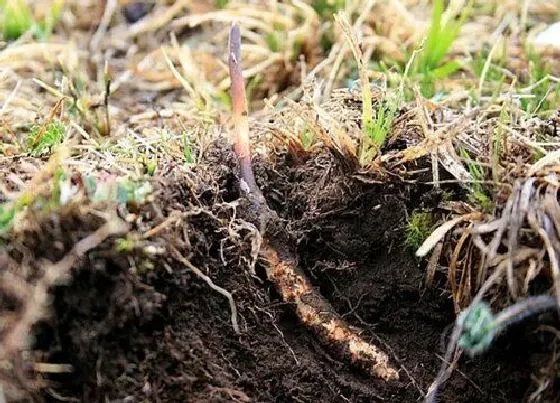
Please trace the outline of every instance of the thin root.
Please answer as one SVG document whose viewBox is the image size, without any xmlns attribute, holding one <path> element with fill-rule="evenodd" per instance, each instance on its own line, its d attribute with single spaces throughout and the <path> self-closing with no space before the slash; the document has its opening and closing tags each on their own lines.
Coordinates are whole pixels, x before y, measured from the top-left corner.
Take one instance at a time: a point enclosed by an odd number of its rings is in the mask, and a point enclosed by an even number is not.
<svg viewBox="0 0 560 403">
<path fill-rule="evenodd" d="M 177 249 L 171 247 L 171 251 L 175 259 L 183 264 L 197 276 L 201 279 L 206 282 L 208 286 L 223 296 L 228 300 L 230 306 L 231 314 L 231 322 L 235 332 L 238 334 L 240 333 L 237 316 L 237 310 L 236 305 L 232 296 L 230 292 L 221 287 L 214 284 L 212 280 L 185 258 L 181 254 Z"/>
</svg>

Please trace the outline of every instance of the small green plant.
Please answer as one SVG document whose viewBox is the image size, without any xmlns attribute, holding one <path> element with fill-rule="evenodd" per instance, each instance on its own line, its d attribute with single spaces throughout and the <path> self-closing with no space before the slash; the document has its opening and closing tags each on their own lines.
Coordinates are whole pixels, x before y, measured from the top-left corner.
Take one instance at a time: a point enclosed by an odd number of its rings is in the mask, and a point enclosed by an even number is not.
<svg viewBox="0 0 560 403">
<path fill-rule="evenodd" d="M 307 127 L 305 127 L 300 136 L 300 139 L 302 144 L 304 148 L 304 150 L 309 151 L 311 147 L 313 144 L 314 139 L 313 132 Z"/>
<path fill-rule="evenodd" d="M 422 211 L 413 211 L 408 220 L 405 230 L 405 242 L 406 246 L 415 251 L 419 248 L 432 232 L 434 228 L 434 223 L 432 215 L 428 212 Z"/>
<path fill-rule="evenodd" d="M 366 111 L 362 118 L 363 125 L 363 129 L 365 136 L 361 144 L 360 157 L 361 163 L 364 165 L 371 161 L 379 151 L 379 149 L 385 142 L 391 131 L 393 122 L 397 113 L 399 103 L 396 97 L 392 97 L 388 96 L 386 101 L 379 101 L 376 109 L 369 112 L 369 105 L 373 103 L 370 99 L 365 103 L 366 107 L 362 111 Z"/>
<path fill-rule="evenodd" d="M 505 63 L 505 56 L 507 53 L 508 40 L 502 40 L 503 45 L 498 57 L 494 56 L 498 49 L 496 44 L 492 47 L 484 46 L 475 56 L 470 64 L 470 71 L 479 79 L 478 88 L 478 93 L 472 96 L 473 100 L 478 102 L 481 96 L 486 95 L 485 88 L 485 84 L 489 88 L 492 98 L 491 103 L 495 103 L 502 91 L 507 78 L 506 71 L 504 67 Z"/>
<path fill-rule="evenodd" d="M 324 18 L 328 18 L 332 19 L 333 15 L 342 10 L 345 6 L 346 0 L 313 0 L 312 5 L 313 9 L 317 12 L 318 15 Z"/>
<path fill-rule="evenodd" d="M 473 0 L 470 0 L 457 19 L 451 17 L 446 21 L 443 20 L 444 12 L 444 0 L 434 0 L 430 25 L 423 48 L 416 61 L 415 72 L 421 75 L 420 88 L 423 95 L 431 98 L 435 93 L 435 81 L 446 77 L 462 68 L 461 64 L 455 60 L 443 63 L 443 61 L 457 37 L 472 8 Z"/>
<path fill-rule="evenodd" d="M 0 0 L 0 24 L 2 28 L 3 38 L 7 40 L 14 40 L 18 38 L 26 32 L 32 30 L 36 37 L 43 39 L 49 36 L 60 18 L 64 0 L 54 0 L 51 5 L 44 19 L 40 21 L 35 20 L 31 9 L 26 0 Z"/>
<path fill-rule="evenodd" d="M 271 32 L 269 32 L 266 36 L 266 41 L 269 48 L 272 52 L 279 52 L 285 40 L 285 36 L 284 32 L 281 31 L 283 30 L 275 30 Z"/>
<path fill-rule="evenodd" d="M 121 204 L 143 204 L 148 200 L 148 196 L 153 192 L 153 188 L 149 182 L 139 182 L 115 178 L 115 179 L 107 181 L 99 181 L 92 177 L 85 177 L 84 181 L 90 200 L 94 202 L 115 202 Z"/>
<path fill-rule="evenodd" d="M 526 90 L 520 91 L 520 100 L 522 109 L 530 115 L 540 114 L 547 115 L 556 109 L 560 95 L 560 83 L 554 82 L 550 79 L 551 66 L 545 63 L 537 52 L 531 48 L 527 48 L 526 52 L 528 59 L 528 80 L 524 83 L 530 90 L 527 92 Z"/>
<path fill-rule="evenodd" d="M 260 85 L 264 82 L 264 77 L 260 74 L 255 75 L 255 76 L 248 80 L 246 87 L 246 92 L 248 101 L 250 102 L 252 98 L 253 98 L 255 93 L 258 89 Z"/>
<path fill-rule="evenodd" d="M 158 158 L 156 154 L 153 158 L 149 158 L 146 154 L 145 159 L 146 174 L 149 176 L 154 176 L 155 173 L 157 168 Z"/>
<path fill-rule="evenodd" d="M 0 234 L 4 233 L 11 229 L 18 214 L 26 209 L 28 205 L 37 204 L 39 205 L 52 204 L 45 201 L 43 197 L 39 197 L 31 192 L 24 192 L 15 200 L 0 205 Z"/>
<path fill-rule="evenodd" d="M 182 135 L 183 141 L 183 153 L 185 160 L 186 164 L 190 164 L 194 163 L 194 159 L 192 149 L 191 142 L 189 137 L 186 132 L 187 131 L 183 131 Z"/>
<path fill-rule="evenodd" d="M 298 60 L 299 56 L 303 54 L 304 51 L 305 39 L 301 34 L 294 39 L 292 47 L 290 56 L 290 60 L 291 62 L 295 62 Z"/>
<path fill-rule="evenodd" d="M 335 16 L 335 20 L 339 23 L 342 28 L 355 59 L 359 76 L 362 102 L 362 116 L 361 120 L 363 136 L 362 136 L 358 152 L 359 159 L 361 165 L 368 165 L 379 153 L 380 149 L 385 142 L 390 131 L 400 103 L 402 93 L 400 90 L 396 97 L 390 97 L 384 102 L 380 102 L 374 112 L 372 88 L 370 84 L 368 72 L 368 63 L 359 45 L 357 36 L 344 14 L 340 13 Z"/>
<path fill-rule="evenodd" d="M 3 233 L 10 229 L 14 218 L 16 213 L 15 207 L 10 205 L 0 205 L 0 233 Z"/>
<path fill-rule="evenodd" d="M 45 20 L 34 22 L 34 31 L 36 36 L 41 39 L 44 39 L 51 35 L 52 32 L 57 23 L 59 22 L 65 0 L 54 0 L 51 5 L 44 19 Z"/>
<path fill-rule="evenodd" d="M 54 118 L 52 121 L 45 125 L 33 127 L 29 136 L 27 139 L 27 148 L 32 156 L 40 156 L 52 151 L 63 142 L 66 129 L 62 122 Z"/>
<path fill-rule="evenodd" d="M 331 50 L 336 40 L 334 30 L 331 22 L 327 22 L 322 30 L 319 40 L 319 44 L 322 51 L 326 54 Z"/>
<path fill-rule="evenodd" d="M 117 252 L 121 253 L 125 253 L 130 252 L 134 250 L 136 246 L 136 242 L 132 239 L 128 237 L 126 238 L 119 238 L 115 240 L 115 248 Z"/>
<path fill-rule="evenodd" d="M 18 38 L 32 27 L 34 22 L 33 16 L 30 8 L 26 1 L 27 0 L 4 0 L 0 2 L 0 12 L 3 37 L 7 40 L 14 40 Z"/>
<path fill-rule="evenodd" d="M 488 193 L 483 184 L 486 177 L 483 169 L 480 164 L 473 160 L 467 151 L 462 148 L 460 152 L 464 160 L 471 175 L 473 181 L 469 186 L 470 193 L 469 197 L 472 203 L 480 207 L 485 212 L 489 212 L 493 209 L 494 205 L 492 198 Z"/>
<path fill-rule="evenodd" d="M 82 192 L 71 183 L 71 177 L 63 171 L 61 167 L 56 167 L 52 174 L 52 178 L 49 183 L 48 191 L 36 193 L 34 188 L 24 192 L 16 199 L 4 204 L 0 204 L 0 234 L 5 233 L 11 229 L 18 214 L 29 210 L 45 212 L 55 211 L 62 205 L 66 205 L 77 200 L 75 196 Z M 83 193 L 91 202 L 104 202 L 117 203 L 123 205 L 140 205 L 146 203 L 154 190 L 149 182 L 135 181 L 113 177 L 106 180 L 100 180 L 92 176 L 82 176 L 84 186 Z"/>
<path fill-rule="evenodd" d="M 502 158 L 506 151 L 505 148 L 505 140 L 507 137 L 507 132 L 505 128 L 511 121 L 511 110 L 509 101 L 507 101 L 502 103 L 498 120 L 499 124 L 493 130 L 492 142 L 491 167 L 492 179 L 495 186 L 497 185 L 499 180 L 498 175 Z"/>
</svg>

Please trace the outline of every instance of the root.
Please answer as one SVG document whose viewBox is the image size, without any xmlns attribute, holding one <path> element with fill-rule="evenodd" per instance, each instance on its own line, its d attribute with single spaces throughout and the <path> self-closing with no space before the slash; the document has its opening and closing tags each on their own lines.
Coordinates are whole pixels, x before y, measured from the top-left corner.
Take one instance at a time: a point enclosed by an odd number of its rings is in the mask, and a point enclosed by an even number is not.
<svg viewBox="0 0 560 403">
<path fill-rule="evenodd" d="M 398 372 L 388 364 L 388 356 L 374 345 L 367 342 L 349 328 L 347 324 L 335 313 L 330 305 L 312 286 L 303 273 L 298 272 L 294 259 L 288 256 L 281 257 L 277 250 L 269 245 L 264 245 L 261 253 L 268 263 L 267 274 L 270 280 L 274 282 L 277 290 L 285 301 L 294 304 L 296 313 L 304 325 L 310 327 L 319 337 L 324 344 L 334 348 L 341 356 L 349 356 L 351 363 L 365 370 L 370 374 L 387 381 L 399 379 Z"/>
<path fill-rule="evenodd" d="M 214 284 L 212 280 L 185 258 L 181 254 L 177 249 L 171 247 L 170 249 L 175 259 L 180 262 L 190 270 L 198 277 L 207 283 L 209 287 L 223 296 L 227 299 L 230 306 L 231 314 L 231 322 L 235 332 L 238 334 L 240 333 L 237 317 L 237 308 L 231 293 L 226 290 L 225 289 Z"/>
</svg>

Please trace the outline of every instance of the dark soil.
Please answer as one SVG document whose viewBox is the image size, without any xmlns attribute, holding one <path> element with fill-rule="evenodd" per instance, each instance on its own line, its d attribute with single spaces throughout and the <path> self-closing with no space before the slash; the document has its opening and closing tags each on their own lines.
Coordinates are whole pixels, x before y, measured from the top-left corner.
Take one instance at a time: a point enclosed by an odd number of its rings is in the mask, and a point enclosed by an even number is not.
<svg viewBox="0 0 560 403">
<path fill-rule="evenodd" d="M 328 152 L 295 164 L 283 155 L 278 162 L 258 162 L 256 171 L 269 204 L 278 211 L 292 235 L 301 266 L 333 307 L 366 338 L 389 353 L 392 364 L 401 368 L 400 381 L 391 383 L 375 380 L 341 362 L 320 344 L 314 335 L 299 324 L 289 305 L 283 304 L 257 264 L 256 276 L 250 273 L 251 239 L 249 231 L 240 226 L 232 237 L 231 223 L 242 223 L 243 207 L 234 215 L 233 201 L 237 199 L 236 167 L 228 151 L 216 146 L 193 177 L 172 176 L 160 180 L 157 201 L 141 209 L 135 228 L 139 233 L 160 223 L 174 211 L 186 212 L 185 219 L 150 241 L 166 249 L 174 247 L 212 279 L 214 283 L 232 292 L 239 312 L 241 335 L 233 332 L 227 300 L 166 253 L 153 258 L 140 251 L 116 252 L 113 241 L 106 241 L 76 266 L 71 284 L 54 289 L 54 317 L 36 327 L 36 354 L 49 362 L 71 363 L 76 372 L 49 376 L 39 398 L 49 401 L 122 402 L 418 402 L 437 374 L 454 314 L 443 280 L 431 290 L 423 287 L 424 267 L 403 244 L 404 215 L 420 203 L 412 198 L 426 191 L 397 184 L 386 186 L 366 184 L 353 178 Z M 542 367 L 546 340 L 526 344 L 534 325 L 524 325 L 502 338 L 487 356 L 463 360 L 440 394 L 441 402 L 518 402 L 526 400 L 526 392 L 531 386 L 531 373 Z M 89 219 L 68 212 L 58 217 L 44 217 L 40 227 L 28 234 L 29 240 L 45 234 L 32 248 L 35 258 L 59 259 L 63 254 L 52 249 L 53 240 L 62 242 L 65 249 L 96 227 Z"/>
</svg>

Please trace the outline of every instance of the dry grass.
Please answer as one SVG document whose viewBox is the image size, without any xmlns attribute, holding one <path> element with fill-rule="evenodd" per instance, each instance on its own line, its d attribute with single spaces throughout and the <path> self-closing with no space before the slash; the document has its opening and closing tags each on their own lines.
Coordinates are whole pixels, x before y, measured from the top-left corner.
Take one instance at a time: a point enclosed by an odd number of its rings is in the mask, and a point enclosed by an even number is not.
<svg viewBox="0 0 560 403">
<path fill-rule="evenodd" d="M 468 198 L 441 204 L 440 215 L 451 221 L 425 242 L 423 255 L 433 249 L 430 268 L 437 262 L 448 267 L 449 287 L 457 312 L 468 306 L 478 292 L 490 297 L 499 308 L 527 295 L 530 283 L 538 276 L 547 278 L 553 292 L 560 299 L 558 175 L 559 163 L 557 129 L 558 123 L 558 64 L 546 65 L 557 52 L 549 49 L 534 53 L 528 49 L 532 39 L 560 14 L 558 3 L 552 0 L 526 1 L 478 1 L 446 59 L 459 61 L 462 70 L 434 82 L 435 98 L 422 97 L 422 77 L 407 73 L 407 62 L 421 51 L 421 42 L 429 24 L 430 8 L 425 0 L 368 1 L 349 0 L 340 12 L 354 29 L 363 61 L 372 63 L 359 71 L 343 29 L 333 18 L 313 9 L 310 1 L 229 1 L 223 9 L 217 9 L 213 1 L 156 1 L 149 15 L 134 24 L 126 23 L 122 1 L 68 1 L 53 34 L 39 40 L 28 32 L 15 41 L 0 42 L 0 175 L 2 179 L 0 200 L 12 203 L 28 191 L 30 182 L 41 170 L 43 159 L 31 157 L 25 143 L 35 125 L 44 128 L 55 117 L 66 127 L 63 144 L 70 152 L 58 163 L 87 174 L 99 171 L 138 178 L 158 172 L 163 175 L 175 169 L 188 171 L 201 157 L 209 143 L 231 125 L 226 42 L 230 23 L 238 23 L 243 42 L 242 61 L 251 111 L 249 122 L 256 152 L 266 155 L 276 147 L 287 147 L 294 155 L 304 155 L 325 146 L 346 161 L 364 181 L 379 182 L 397 179 L 411 183 L 418 182 L 421 172 L 431 171 L 430 184 L 437 188 L 453 183 L 461 186 Z M 361 158 L 363 93 L 358 88 L 343 88 L 356 79 L 373 82 L 370 95 L 374 112 L 390 98 L 403 93 L 406 99 L 397 112 L 384 147 L 371 158 Z M 451 18 L 467 1 L 451 1 L 445 18 Z M 31 3 L 36 14 L 43 12 L 37 1 Z M 424 171 L 414 170 L 417 162 Z M 451 178 L 440 179 L 443 172 Z"/>
</svg>

